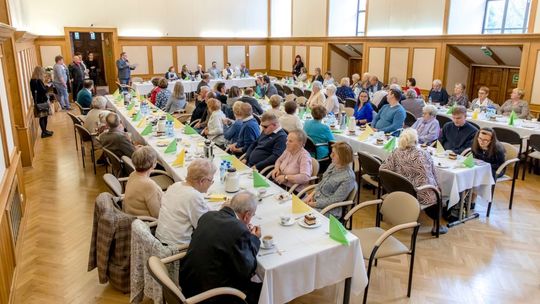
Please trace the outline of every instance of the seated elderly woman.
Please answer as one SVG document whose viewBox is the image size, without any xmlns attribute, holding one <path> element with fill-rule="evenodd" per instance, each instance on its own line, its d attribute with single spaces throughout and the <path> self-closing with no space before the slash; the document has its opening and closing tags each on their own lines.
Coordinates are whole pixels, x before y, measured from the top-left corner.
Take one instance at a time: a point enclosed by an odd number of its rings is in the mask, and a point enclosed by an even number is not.
<svg viewBox="0 0 540 304">
<path fill-rule="evenodd" d="M 339 101 L 337 96 L 335 95 L 336 89 L 335 85 L 331 84 L 326 87 L 326 92 L 328 96 L 326 99 L 325 104 L 326 102 L 325 107 L 328 113 L 330 113 L 339 114 L 340 112 Z"/>
<path fill-rule="evenodd" d="M 343 77 L 340 82 L 340 86 L 337 88 L 336 95 L 344 101 L 346 98 L 350 98 L 354 99 L 355 97 L 353 89 L 350 86 L 350 79 L 347 77 Z"/>
<path fill-rule="evenodd" d="M 468 107 L 468 103 L 469 101 L 468 97 L 465 93 L 465 85 L 461 83 L 456 83 L 454 89 L 454 94 L 449 97 L 447 106 L 457 106 L 462 105 L 460 106 Z"/>
<path fill-rule="evenodd" d="M 305 184 L 307 184 L 312 174 L 312 159 L 308 151 L 304 149 L 307 138 L 307 136 L 303 130 L 293 130 L 288 134 L 287 139 L 286 148 L 284 152 L 277 160 L 271 175 L 274 181 L 287 187 L 290 187 L 294 184 L 302 185 L 296 189 L 301 190 Z"/>
<path fill-rule="evenodd" d="M 160 78 L 158 82 L 158 86 L 160 89 L 156 96 L 156 104 L 155 102 L 156 107 L 160 108 L 160 109 L 164 110 L 171 95 L 171 91 L 167 90 L 168 85 L 168 81 L 164 78 Z"/>
<path fill-rule="evenodd" d="M 270 97 L 269 102 L 271 109 L 270 109 L 265 112 L 268 112 L 274 114 L 278 119 L 285 114 L 280 108 L 281 103 L 283 99 L 282 97 L 276 94 Z"/>
<path fill-rule="evenodd" d="M 373 118 L 373 108 L 369 98 L 369 94 L 365 89 L 359 93 L 357 103 L 354 108 L 354 116 L 356 121 L 358 125 L 362 125 L 371 122 Z"/>
<path fill-rule="evenodd" d="M 416 188 L 426 184 L 438 187 L 434 164 L 431 156 L 429 152 L 417 146 L 418 136 L 415 129 L 409 128 L 404 130 L 399 138 L 398 145 L 398 149 L 393 151 L 380 167 L 380 169 L 390 170 L 403 176 L 412 183 Z M 437 200 L 435 191 L 428 189 L 418 191 L 417 197 L 420 204 L 426 206 L 430 206 L 425 209 L 427 215 L 434 220 L 432 231 L 432 235 L 436 235 L 436 220 L 438 216 L 437 211 Z M 447 232 L 447 227 L 440 226 L 439 233 L 443 234 Z"/>
<path fill-rule="evenodd" d="M 474 110 L 477 109 L 484 110 L 489 107 L 493 107 L 498 108 L 498 105 L 488 98 L 489 92 L 489 88 L 485 86 L 483 86 L 479 88 L 478 93 L 478 98 L 475 98 L 471 103 L 470 108 Z"/>
<path fill-rule="evenodd" d="M 307 71 L 308 70 L 304 67 L 303 66 L 300 70 L 300 74 L 297 76 L 295 76 L 296 81 L 302 82 L 306 82 L 308 78 Z"/>
<path fill-rule="evenodd" d="M 203 194 L 206 193 L 214 181 L 214 176 L 217 170 L 210 160 L 206 159 L 196 159 L 189 164 L 185 182 L 177 182 L 169 187 L 163 197 L 156 230 L 156 237 L 163 243 L 169 245 L 185 244 L 190 242 L 193 230 L 197 229 L 199 218 L 209 210 Z"/>
<path fill-rule="evenodd" d="M 111 112 L 106 110 L 107 100 L 104 96 L 98 96 L 93 99 L 91 106 L 91 110 L 87 114 L 84 120 L 84 127 L 92 133 L 98 130 L 105 124 L 105 120 L 106 116 Z"/>
<path fill-rule="evenodd" d="M 403 106 L 405 110 L 413 114 L 417 119 L 421 117 L 422 115 L 422 110 L 425 104 L 424 100 L 417 98 L 418 96 L 414 89 L 408 89 L 405 94 L 406 99 L 401 101 L 401 105 Z"/>
<path fill-rule="evenodd" d="M 235 118 L 235 121 L 227 118 L 223 120 L 225 129 L 224 133 L 224 137 L 229 143 L 233 143 L 238 140 L 238 136 L 242 127 L 244 116 L 241 107 L 243 103 L 242 101 L 236 101 L 232 107 Z"/>
<path fill-rule="evenodd" d="M 161 204 L 161 200 L 163 193 L 160 187 L 155 181 L 150 178 L 150 174 L 157 164 L 157 153 L 150 146 L 144 146 L 137 149 L 132 155 L 132 161 L 136 171 L 131 173 L 126 184 L 125 195 L 122 207 L 124 212 L 137 216 L 150 216 L 158 219 Z"/>
<path fill-rule="evenodd" d="M 201 132 L 209 139 L 219 146 L 224 147 L 227 142 L 224 136 L 224 123 L 225 115 L 221 109 L 221 102 L 214 98 L 212 98 L 207 101 L 207 105 L 208 111 L 210 115 L 206 128 Z"/>
<path fill-rule="evenodd" d="M 348 198 L 349 194 L 357 187 L 354 170 L 352 169 L 353 153 L 351 146 L 345 142 L 338 142 L 333 145 L 333 149 L 331 155 L 332 162 L 323 175 L 322 179 L 317 185 L 314 191 L 309 194 L 304 200 L 308 205 L 319 210 L 324 208 L 331 204 L 344 201 Z M 341 208 L 336 208 L 328 212 L 338 218 L 342 216 Z"/>
<path fill-rule="evenodd" d="M 513 110 L 518 117 L 523 119 L 528 118 L 530 113 L 529 108 L 528 102 L 521 99 L 524 94 L 523 90 L 517 88 L 513 89 L 509 100 L 508 100 L 498 109 L 498 113 L 504 115 L 509 116 Z"/>
<path fill-rule="evenodd" d="M 312 113 L 313 119 L 311 120 L 307 120 L 304 125 L 304 130 L 306 133 L 316 145 L 318 144 L 327 143 L 330 141 L 334 141 L 334 137 L 328 125 L 322 123 L 322 119 L 327 115 L 326 109 L 322 106 L 315 106 L 312 110 L 311 115 Z M 317 159 L 322 159 L 327 157 L 329 153 L 329 149 L 327 145 L 323 145 L 321 146 L 317 146 L 316 151 L 316 155 L 311 155 Z"/>
<path fill-rule="evenodd" d="M 413 125 L 412 128 L 416 130 L 418 135 L 418 140 L 420 144 L 426 144 L 428 145 L 437 140 L 440 134 L 440 127 L 439 123 L 436 118 L 437 112 L 437 108 L 432 105 L 425 105 L 422 110 L 422 117 L 418 119 Z"/>
<path fill-rule="evenodd" d="M 307 102 L 307 106 L 312 109 L 314 107 L 319 105 L 324 107 L 326 98 L 323 92 L 322 91 L 322 85 L 323 84 L 318 81 L 316 81 L 312 83 L 312 93 L 309 98 Z"/>
</svg>

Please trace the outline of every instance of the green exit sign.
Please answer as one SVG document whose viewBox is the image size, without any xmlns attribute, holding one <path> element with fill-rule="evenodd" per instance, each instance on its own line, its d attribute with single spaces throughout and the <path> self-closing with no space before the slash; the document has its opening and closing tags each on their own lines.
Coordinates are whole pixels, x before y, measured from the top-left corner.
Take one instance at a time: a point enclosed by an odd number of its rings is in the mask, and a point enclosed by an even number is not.
<svg viewBox="0 0 540 304">
<path fill-rule="evenodd" d="M 515 73 L 517 74 L 513 74 L 512 78 L 512 82 L 513 84 L 517 84 L 519 80 L 519 74 Z"/>
</svg>

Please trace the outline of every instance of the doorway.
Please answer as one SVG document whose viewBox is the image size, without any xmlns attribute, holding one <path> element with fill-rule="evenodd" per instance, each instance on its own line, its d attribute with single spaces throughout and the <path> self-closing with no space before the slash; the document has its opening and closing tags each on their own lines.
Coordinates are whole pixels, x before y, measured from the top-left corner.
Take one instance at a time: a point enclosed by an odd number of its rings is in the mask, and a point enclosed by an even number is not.
<svg viewBox="0 0 540 304">
<path fill-rule="evenodd" d="M 485 86 L 489 88 L 489 98 L 497 104 L 502 105 L 506 100 L 510 98 L 510 95 L 513 89 L 517 87 L 519 79 L 519 68 L 503 67 L 494 67 L 478 66 L 472 65 L 470 88 L 469 96 L 473 99 L 477 96 L 478 89 L 482 86 Z"/>
<path fill-rule="evenodd" d="M 70 32 L 70 37 L 72 48 L 72 53 L 75 54 L 79 53 L 82 54 L 82 60 L 90 71 L 90 79 L 94 80 L 94 84 L 96 87 L 101 86 L 106 86 L 107 84 L 105 77 L 105 68 L 103 57 L 103 48 L 102 43 L 104 34 L 97 32 Z M 93 57 L 93 62 L 88 61 L 91 53 Z"/>
</svg>

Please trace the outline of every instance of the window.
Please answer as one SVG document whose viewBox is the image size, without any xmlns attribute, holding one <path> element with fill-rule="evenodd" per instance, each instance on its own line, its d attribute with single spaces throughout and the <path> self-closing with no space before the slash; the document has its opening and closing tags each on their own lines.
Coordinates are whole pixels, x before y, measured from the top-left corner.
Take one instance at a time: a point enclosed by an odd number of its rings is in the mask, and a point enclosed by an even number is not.
<svg viewBox="0 0 540 304">
<path fill-rule="evenodd" d="M 366 0 L 358 0 L 357 12 L 356 29 L 356 36 L 364 36 L 365 34 L 365 27 L 366 7 Z"/>
<path fill-rule="evenodd" d="M 530 4 L 530 0 L 486 0 L 484 19 L 482 30 L 482 33 L 489 34 L 518 33 L 526 33 L 527 31 Z"/>
<path fill-rule="evenodd" d="M 74 40 L 79 40 L 80 39 L 80 35 L 79 32 L 74 32 Z"/>
<path fill-rule="evenodd" d="M 96 38 L 96 34 L 94 32 L 90 32 L 90 38 L 91 40 L 95 40 Z"/>
</svg>

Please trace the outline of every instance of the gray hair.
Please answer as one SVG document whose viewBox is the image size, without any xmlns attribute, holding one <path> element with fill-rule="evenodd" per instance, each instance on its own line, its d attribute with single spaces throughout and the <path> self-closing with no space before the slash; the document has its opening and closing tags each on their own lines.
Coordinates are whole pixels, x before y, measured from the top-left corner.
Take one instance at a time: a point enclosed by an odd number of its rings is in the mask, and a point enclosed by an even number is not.
<svg viewBox="0 0 540 304">
<path fill-rule="evenodd" d="M 404 149 L 416 146 L 417 144 L 418 138 L 418 134 L 416 130 L 417 129 L 410 128 L 406 128 L 401 134 L 399 138 L 398 145 L 399 149 Z"/>
<path fill-rule="evenodd" d="M 105 109 L 107 104 L 107 99 L 103 96 L 97 96 L 92 100 L 91 107 L 94 109 Z"/>
<path fill-rule="evenodd" d="M 323 86 L 321 82 L 319 81 L 314 81 L 312 84 L 312 88 L 316 87 L 320 90 L 322 90 Z"/>
<path fill-rule="evenodd" d="M 278 119 L 276 115 L 270 112 L 265 112 L 261 117 L 261 121 L 269 121 L 273 123 L 277 123 L 278 121 Z"/>
<path fill-rule="evenodd" d="M 295 134 L 297 138 L 302 144 L 303 147 L 306 143 L 307 139 L 307 134 L 301 129 L 296 129 L 289 132 L 289 135 L 294 134 Z"/>
<path fill-rule="evenodd" d="M 413 89 L 408 89 L 405 94 L 406 98 L 411 99 L 415 99 L 417 98 L 417 94 L 415 90 Z"/>
<path fill-rule="evenodd" d="M 331 93 L 335 93 L 337 89 L 335 85 L 333 84 L 329 84 L 328 86 L 327 84 L 326 90 L 327 94 L 331 92 Z"/>
<path fill-rule="evenodd" d="M 233 196 L 229 205 L 232 210 L 236 213 L 240 214 L 249 213 L 253 215 L 255 214 L 257 207 L 257 202 L 256 197 L 253 193 L 246 191 L 242 191 Z"/>
<path fill-rule="evenodd" d="M 401 86 L 398 84 L 390 84 L 389 87 L 389 89 L 393 89 L 397 90 L 401 92 Z"/>
<path fill-rule="evenodd" d="M 433 85 L 442 85 L 442 81 L 440 79 L 437 79 L 433 80 Z"/>
<path fill-rule="evenodd" d="M 132 155 L 132 161 L 136 171 L 139 172 L 145 172 L 153 168 L 157 161 L 157 154 L 154 149 L 148 146 L 143 146 L 134 151 Z"/>
<path fill-rule="evenodd" d="M 431 116 L 434 117 L 436 116 L 438 112 L 437 108 L 433 105 L 428 105 L 430 104 L 426 105 L 425 105 L 422 110 L 423 113 L 427 113 Z"/>
<path fill-rule="evenodd" d="M 187 173 L 186 180 L 195 181 L 199 181 L 203 178 L 212 175 L 214 175 L 217 170 L 214 164 L 210 160 L 206 159 L 196 159 L 191 162 L 188 168 Z"/>
<path fill-rule="evenodd" d="M 201 86 L 200 91 L 201 92 L 207 92 L 211 91 L 210 87 L 206 86 Z"/>
</svg>

